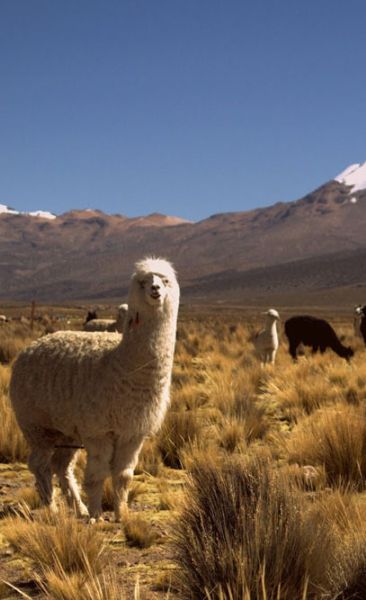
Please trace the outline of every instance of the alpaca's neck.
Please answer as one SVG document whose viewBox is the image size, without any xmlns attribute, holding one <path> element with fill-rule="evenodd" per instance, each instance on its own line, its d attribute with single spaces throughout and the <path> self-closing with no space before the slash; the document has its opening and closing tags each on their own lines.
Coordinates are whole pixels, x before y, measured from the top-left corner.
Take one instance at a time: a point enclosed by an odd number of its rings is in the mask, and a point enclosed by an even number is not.
<svg viewBox="0 0 366 600">
<path fill-rule="evenodd" d="M 125 375 L 132 374 L 137 376 L 141 374 L 145 380 L 149 378 L 149 373 L 153 378 L 159 373 L 169 373 L 169 380 L 173 359 L 176 335 L 177 308 L 167 306 L 160 310 L 145 312 L 129 307 L 122 341 L 118 350 L 118 357 L 121 361 Z"/>
<path fill-rule="evenodd" d="M 347 350 L 347 349 L 341 342 L 335 334 L 330 345 L 330 346 L 335 352 L 341 356 L 344 355 Z"/>
<path fill-rule="evenodd" d="M 270 335 L 276 335 L 277 333 L 276 325 L 276 321 L 270 318 L 268 318 L 266 324 L 266 330 L 272 334 Z"/>
</svg>

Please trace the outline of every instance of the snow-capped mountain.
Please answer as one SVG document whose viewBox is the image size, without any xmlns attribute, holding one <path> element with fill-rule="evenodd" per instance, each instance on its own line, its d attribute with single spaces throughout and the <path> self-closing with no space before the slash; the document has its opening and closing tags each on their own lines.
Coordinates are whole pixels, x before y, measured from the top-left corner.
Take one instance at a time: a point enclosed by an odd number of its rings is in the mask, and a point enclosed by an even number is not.
<svg viewBox="0 0 366 600">
<path fill-rule="evenodd" d="M 366 189 L 366 162 L 361 164 L 357 163 L 349 166 L 333 179 L 338 182 L 351 187 L 349 194 L 355 194 L 355 193 Z"/>
<path fill-rule="evenodd" d="M 21 212 L 14 209 L 10 208 L 6 205 L 0 204 L 0 214 L 4 214 L 23 215 L 28 215 L 33 217 L 37 217 L 45 219 L 49 219 L 51 220 L 56 218 L 56 215 L 53 214 L 47 211 L 37 210 L 39 211 L 25 212 Z"/>
</svg>

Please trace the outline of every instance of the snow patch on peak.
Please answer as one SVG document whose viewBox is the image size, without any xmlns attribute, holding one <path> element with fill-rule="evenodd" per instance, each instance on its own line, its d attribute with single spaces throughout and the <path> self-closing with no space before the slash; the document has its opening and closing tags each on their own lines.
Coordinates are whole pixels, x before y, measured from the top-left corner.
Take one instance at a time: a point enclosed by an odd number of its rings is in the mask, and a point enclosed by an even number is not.
<svg viewBox="0 0 366 600">
<path fill-rule="evenodd" d="M 357 163 L 351 165 L 333 179 L 338 182 L 351 187 L 350 193 L 354 194 L 356 192 L 361 190 L 366 189 L 366 161 L 362 164 Z"/>
<path fill-rule="evenodd" d="M 53 214 L 47 211 L 37 210 L 39 211 L 35 211 L 27 213 L 25 214 L 29 214 L 31 216 L 43 218 L 52 220 L 56 218 L 56 215 Z"/>
<path fill-rule="evenodd" d="M 1 204 L 0 205 L 0 213 L 15 214 L 19 214 L 19 212 L 8 207 L 8 206 Z"/>
<path fill-rule="evenodd" d="M 24 215 L 26 215 L 47 219 L 55 219 L 56 217 L 57 216 L 47 211 L 41 211 L 43 210 L 28 212 L 24 212 L 18 211 L 8 207 L 8 206 L 1 204 L 0 205 L 0 214 Z"/>
</svg>

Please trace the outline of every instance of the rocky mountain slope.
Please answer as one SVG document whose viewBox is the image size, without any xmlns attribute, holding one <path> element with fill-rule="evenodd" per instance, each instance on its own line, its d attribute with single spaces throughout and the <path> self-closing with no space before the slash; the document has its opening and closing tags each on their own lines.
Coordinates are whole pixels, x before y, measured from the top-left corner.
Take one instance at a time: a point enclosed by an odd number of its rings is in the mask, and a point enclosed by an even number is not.
<svg viewBox="0 0 366 600">
<path fill-rule="evenodd" d="M 0 212 L 0 300 L 70 301 L 75 300 L 118 299 L 124 296 L 133 262 L 145 254 L 162 255 L 172 260 L 177 267 L 186 298 L 214 299 L 236 299 L 244 288 L 253 296 L 264 295 L 272 288 L 274 279 L 284 292 L 320 288 L 329 289 L 340 284 L 337 275 L 342 264 L 342 285 L 361 286 L 366 283 L 366 275 L 361 264 L 366 256 L 366 163 L 359 165 L 352 165 L 337 177 L 299 200 L 250 211 L 218 214 L 196 223 L 157 214 L 132 219 L 119 215 L 107 215 L 100 211 L 72 211 L 59 216 L 19 214 L 2 205 Z"/>
</svg>

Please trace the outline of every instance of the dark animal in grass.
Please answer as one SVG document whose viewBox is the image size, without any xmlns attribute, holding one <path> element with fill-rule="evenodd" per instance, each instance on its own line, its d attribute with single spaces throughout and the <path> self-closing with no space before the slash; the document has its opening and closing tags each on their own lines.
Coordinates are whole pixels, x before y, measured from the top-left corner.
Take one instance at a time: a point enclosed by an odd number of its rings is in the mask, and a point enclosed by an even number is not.
<svg viewBox="0 0 366 600">
<path fill-rule="evenodd" d="M 323 354 L 327 348 L 331 348 L 337 355 L 348 360 L 354 355 L 352 348 L 344 346 L 339 339 L 331 325 L 326 320 L 310 316 L 305 315 L 303 316 L 295 316 L 288 319 L 285 323 L 285 332 L 289 342 L 289 352 L 293 359 L 297 360 L 297 349 L 300 344 L 311 347 L 313 354 L 319 350 Z"/>
<path fill-rule="evenodd" d="M 96 311 L 88 311 L 87 316 L 84 323 L 85 324 L 90 321 L 93 320 L 97 319 L 97 315 Z"/>
<path fill-rule="evenodd" d="M 360 326 L 359 328 L 363 339 L 366 346 L 366 305 L 365 305 L 361 307 L 361 321 Z"/>
</svg>

